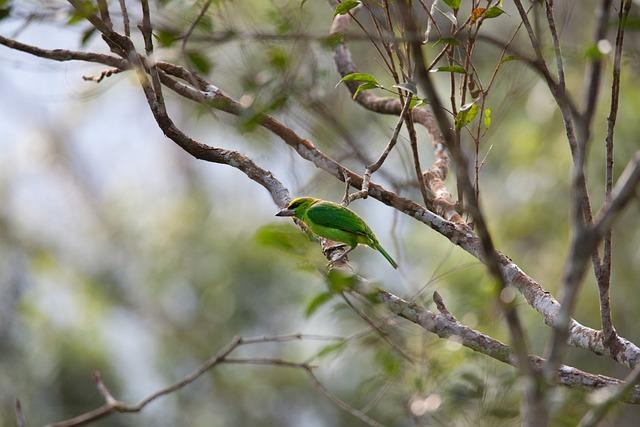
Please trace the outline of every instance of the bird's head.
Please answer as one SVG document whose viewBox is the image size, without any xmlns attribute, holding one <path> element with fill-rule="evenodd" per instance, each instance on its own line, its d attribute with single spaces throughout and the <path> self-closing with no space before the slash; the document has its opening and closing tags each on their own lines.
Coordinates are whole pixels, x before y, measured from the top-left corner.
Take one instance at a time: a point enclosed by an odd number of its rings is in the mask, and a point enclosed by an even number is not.
<svg viewBox="0 0 640 427">
<path fill-rule="evenodd" d="M 302 217 L 309 207 L 320 200 L 315 198 L 309 197 L 298 197 L 291 200 L 287 206 L 283 209 L 276 213 L 276 216 L 294 216 L 298 218 L 302 218 Z"/>
</svg>

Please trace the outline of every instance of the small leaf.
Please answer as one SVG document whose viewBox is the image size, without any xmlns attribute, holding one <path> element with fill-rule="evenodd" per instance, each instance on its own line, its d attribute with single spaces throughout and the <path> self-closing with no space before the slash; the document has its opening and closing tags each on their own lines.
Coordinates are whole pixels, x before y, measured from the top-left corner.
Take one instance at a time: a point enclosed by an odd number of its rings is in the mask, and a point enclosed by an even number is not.
<svg viewBox="0 0 640 427">
<path fill-rule="evenodd" d="M 461 43 L 456 38 L 450 37 L 442 37 L 444 38 L 437 39 L 434 43 L 434 45 L 440 44 L 447 44 L 455 46 L 457 46 Z"/>
<path fill-rule="evenodd" d="M 67 21 L 67 25 L 73 25 L 77 23 L 82 21 L 89 16 L 95 14 L 97 10 L 96 6 L 89 0 L 83 0 L 78 3 L 77 8 L 74 8 L 71 12 Z"/>
<path fill-rule="evenodd" d="M 80 45 L 84 47 L 89 42 L 93 35 L 95 35 L 97 30 L 95 27 L 91 26 L 82 33 L 81 42 L 80 40 Z"/>
<path fill-rule="evenodd" d="M 414 97 L 413 96 L 410 102 L 409 107 L 411 110 L 424 104 L 426 104 L 425 100 L 420 98 Z"/>
<path fill-rule="evenodd" d="M 366 90 L 372 89 L 380 87 L 380 86 L 374 83 L 370 82 L 364 82 L 366 83 L 361 83 L 357 88 L 352 97 L 354 100 L 358 97 L 360 93 Z"/>
<path fill-rule="evenodd" d="M 501 64 L 504 63 L 517 60 L 520 60 L 521 58 L 517 56 L 513 55 L 507 55 L 501 60 Z"/>
<path fill-rule="evenodd" d="M 483 15 L 483 18 L 488 19 L 494 18 L 499 16 L 505 13 L 505 11 L 501 8 L 497 6 L 493 6 L 485 11 Z"/>
<path fill-rule="evenodd" d="M 463 105 L 455 117 L 455 128 L 460 129 L 470 123 L 474 119 L 478 112 L 479 106 L 474 102 Z"/>
<path fill-rule="evenodd" d="M 333 298 L 334 294 L 330 292 L 323 292 L 316 295 L 307 305 L 305 309 L 305 316 L 310 317 L 318 309 L 324 304 Z"/>
<path fill-rule="evenodd" d="M 346 290 L 353 288 L 357 283 L 357 275 L 348 274 L 337 269 L 333 269 L 327 274 L 328 285 L 330 290 L 335 293 L 339 293 Z"/>
<path fill-rule="evenodd" d="M 12 8 L 12 6 L 8 6 L 6 7 L 0 7 L 0 20 L 2 20 L 10 16 Z"/>
<path fill-rule="evenodd" d="M 275 248 L 294 254 L 301 256 L 305 255 L 311 243 L 307 237 L 291 223 L 280 222 L 268 224 L 260 228 L 255 235 L 255 239 L 259 244 Z"/>
<path fill-rule="evenodd" d="M 443 0 L 444 3 L 448 5 L 451 9 L 455 11 L 459 9 L 461 2 L 461 0 Z"/>
<path fill-rule="evenodd" d="M 313 357 L 316 358 L 321 358 L 326 356 L 332 353 L 337 353 L 344 350 L 346 347 L 346 341 L 340 341 L 338 342 L 329 344 L 321 348 L 318 353 Z"/>
<path fill-rule="evenodd" d="M 323 38 L 320 40 L 320 44 L 323 48 L 328 49 L 332 49 L 344 41 L 344 36 L 340 33 L 335 33 Z"/>
<path fill-rule="evenodd" d="M 178 38 L 179 34 L 169 29 L 162 28 L 153 34 L 158 43 L 162 47 L 171 47 Z"/>
<path fill-rule="evenodd" d="M 380 85 L 379 84 L 377 80 L 373 75 L 365 73 L 351 73 L 342 77 L 338 84 L 345 81 L 351 81 L 368 82 Z"/>
<path fill-rule="evenodd" d="M 492 110 L 489 108 L 485 108 L 484 113 L 484 117 L 483 122 L 486 129 L 490 128 L 492 120 L 491 118 Z"/>
<path fill-rule="evenodd" d="M 360 5 L 360 1 L 356 0 L 343 0 L 342 2 L 337 5 L 334 14 L 334 16 L 339 15 L 344 15 L 346 14 L 354 8 Z"/>
<path fill-rule="evenodd" d="M 190 65 L 197 71 L 204 74 L 208 74 L 212 67 L 211 63 L 208 58 L 198 51 L 195 50 L 187 52 L 187 58 Z"/>
<path fill-rule="evenodd" d="M 457 73 L 466 74 L 466 71 L 464 67 L 457 65 L 453 65 L 451 66 L 444 66 L 440 67 L 430 70 L 430 72 L 450 72 Z"/>
<path fill-rule="evenodd" d="M 276 69 L 280 71 L 285 71 L 289 63 L 289 58 L 287 54 L 283 49 L 277 47 L 273 47 L 267 50 L 267 54 L 270 64 Z"/>
<path fill-rule="evenodd" d="M 402 83 L 393 85 L 393 87 L 402 89 L 414 95 L 418 94 L 417 93 L 417 88 L 415 83 L 411 82 L 404 82 L 406 83 Z"/>
</svg>

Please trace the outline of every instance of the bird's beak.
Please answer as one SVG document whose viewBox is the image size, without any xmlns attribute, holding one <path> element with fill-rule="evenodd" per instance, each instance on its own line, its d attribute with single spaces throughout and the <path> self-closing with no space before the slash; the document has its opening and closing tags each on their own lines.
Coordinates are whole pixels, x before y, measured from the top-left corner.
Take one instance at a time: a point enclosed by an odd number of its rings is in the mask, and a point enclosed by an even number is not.
<svg viewBox="0 0 640 427">
<path fill-rule="evenodd" d="M 295 210 L 285 208 L 277 212 L 275 216 L 284 217 L 291 216 L 295 216 Z"/>
</svg>

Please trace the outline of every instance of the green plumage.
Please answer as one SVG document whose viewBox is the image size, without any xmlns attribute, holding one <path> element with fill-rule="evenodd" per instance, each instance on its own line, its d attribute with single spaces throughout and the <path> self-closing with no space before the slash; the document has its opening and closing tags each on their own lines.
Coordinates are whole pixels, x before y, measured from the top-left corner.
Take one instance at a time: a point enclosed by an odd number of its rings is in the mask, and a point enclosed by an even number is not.
<svg viewBox="0 0 640 427">
<path fill-rule="evenodd" d="M 390 262 L 393 267 L 397 269 L 397 264 L 393 259 L 382 247 L 370 227 L 356 213 L 345 207 L 332 202 L 308 197 L 300 197 L 292 200 L 286 208 L 279 212 L 277 216 L 294 216 L 303 221 L 313 233 L 330 240 L 345 243 L 352 249 L 359 244 L 364 244 L 378 251 Z"/>
</svg>

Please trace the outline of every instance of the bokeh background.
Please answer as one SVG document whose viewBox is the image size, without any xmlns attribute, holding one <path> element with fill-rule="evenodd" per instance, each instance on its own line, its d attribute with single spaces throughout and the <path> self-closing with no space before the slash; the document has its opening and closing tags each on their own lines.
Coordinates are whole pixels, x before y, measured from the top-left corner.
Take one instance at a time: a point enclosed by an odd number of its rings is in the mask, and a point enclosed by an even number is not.
<svg viewBox="0 0 640 427">
<path fill-rule="evenodd" d="M 81 80 L 83 75 L 97 75 L 104 67 L 81 63 L 56 63 L 0 47 L 0 266 L 0 426 L 14 425 L 14 399 L 20 398 L 29 425 L 40 425 L 76 415 L 103 404 L 91 376 L 98 369 L 116 397 L 132 404 L 157 389 L 178 380 L 236 336 L 304 333 L 350 336 L 369 327 L 337 295 L 307 316 L 309 302 L 327 289 L 320 249 L 273 216 L 277 209 L 267 192 L 235 169 L 194 160 L 161 134 L 131 73 L 115 75 L 98 84 Z M 161 47 L 157 56 L 196 68 L 234 98 L 275 115 L 334 158 L 359 171 L 384 148 L 396 120 L 361 110 L 341 86 L 326 41 L 300 39 L 277 41 L 238 35 L 212 41 L 211 36 L 230 29 L 250 33 L 327 35 L 333 12 L 323 1 L 219 1 L 196 29 L 186 57 L 171 36 L 186 30 L 198 12 L 191 2 L 175 0 L 157 3 L 153 16 Z M 365 334 L 338 348 L 316 341 L 258 345 L 238 351 L 240 355 L 302 361 L 314 356 L 321 382 L 344 400 L 388 425 L 495 426 L 518 425 L 518 384 L 512 369 L 451 342 L 440 340 L 401 320 L 383 325 L 393 339 L 415 357 L 416 363 L 407 363 L 374 333 Z M 498 247 L 549 290 L 557 294 L 569 239 L 568 200 L 570 157 L 558 109 L 541 80 L 517 60 L 505 63 L 487 104 L 493 111 L 492 126 L 481 144 L 481 199 Z M 97 424 L 107 426 L 334 426 L 361 425 L 315 390 L 303 372 L 274 367 L 219 366 L 187 388 L 155 402 L 138 415 L 115 415 Z M 508 336 L 483 266 L 430 229 L 370 198 L 353 203 L 402 266 L 394 272 L 379 254 L 363 248 L 352 254 L 354 268 L 391 291 L 429 306 L 435 289 L 462 322 L 507 342 Z M 340 200 L 343 186 L 290 151 L 283 143 L 255 125 L 255 117 L 236 118 L 192 104 L 167 93 L 170 112 L 181 129 L 206 144 L 239 150 L 276 175 L 295 194 Z M 11 15 L 0 21 L 0 34 L 42 47 L 106 51 L 103 43 L 59 1 L 14 0 Z M 638 202 L 629 207 L 614 234 L 612 298 L 616 328 L 626 338 L 639 343 L 637 278 L 640 274 Z M 638 10 L 634 4 L 626 41 L 616 142 L 616 177 L 638 146 L 639 77 Z M 595 2 L 555 1 L 571 91 L 580 96 L 586 57 L 593 54 L 591 39 Z M 606 67 L 589 160 L 589 185 L 596 211 L 603 199 L 604 145 L 612 53 L 603 51 Z M 404 136 L 375 180 L 419 201 L 413 178 L 409 142 Z M 557 392 L 554 425 L 574 425 L 587 408 L 587 393 L 564 389 Z M 611 360 L 571 348 L 567 363 L 587 371 L 622 377 L 627 372 Z M 586 279 L 575 317 L 588 326 L 599 328 L 597 292 L 592 277 Z M 365 41 L 349 44 L 359 67 L 391 85 L 372 46 Z M 543 353 L 549 330 L 524 302 L 520 308 L 534 352 Z M 517 25 L 516 13 L 505 3 L 508 14 L 488 23 L 484 31 L 506 39 Z M 479 44 L 474 57 L 482 76 L 489 76 L 500 54 L 495 48 Z M 640 409 L 622 405 L 606 425 L 635 425 Z M 423 166 L 433 161 L 426 133 L 419 129 Z M 354 302 L 378 321 L 389 318 L 382 308 Z M 446 96 L 448 76 L 433 75 Z M 429 43 L 424 49 L 431 58 L 440 47 Z M 527 50 L 526 39 L 518 37 L 515 45 Z M 132 2 L 132 23 L 140 17 Z"/>
</svg>

